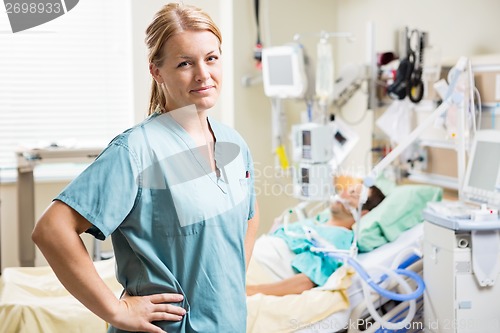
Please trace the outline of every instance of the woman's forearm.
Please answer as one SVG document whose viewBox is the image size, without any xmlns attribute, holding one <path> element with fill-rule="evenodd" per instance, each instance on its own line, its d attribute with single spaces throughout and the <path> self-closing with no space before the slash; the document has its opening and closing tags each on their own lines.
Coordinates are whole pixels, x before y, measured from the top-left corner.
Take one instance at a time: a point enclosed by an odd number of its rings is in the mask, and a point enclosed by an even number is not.
<svg viewBox="0 0 500 333">
<path fill-rule="evenodd" d="M 111 322 L 119 305 L 119 300 L 105 283 L 99 275 L 79 235 L 86 227 L 85 222 L 79 221 L 79 217 L 74 215 L 70 208 L 61 203 L 54 202 L 40 219 L 36 225 L 32 238 L 43 254 L 60 281 L 69 292 L 85 306 L 94 313 L 106 321 Z"/>
</svg>

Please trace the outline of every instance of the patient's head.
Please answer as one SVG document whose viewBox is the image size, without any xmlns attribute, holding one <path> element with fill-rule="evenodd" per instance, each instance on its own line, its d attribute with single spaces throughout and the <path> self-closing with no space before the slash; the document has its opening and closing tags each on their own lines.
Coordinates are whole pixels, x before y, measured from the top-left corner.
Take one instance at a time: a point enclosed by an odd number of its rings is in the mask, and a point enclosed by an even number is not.
<svg viewBox="0 0 500 333">
<path fill-rule="evenodd" d="M 340 199 L 333 202 L 331 206 L 331 213 L 332 217 L 329 223 L 336 225 L 341 225 L 350 229 L 355 222 L 352 213 L 352 209 L 357 209 L 363 184 L 351 184 L 340 190 L 342 191 L 338 195 Z M 368 194 L 366 202 L 363 205 L 361 214 L 364 215 L 377 206 L 384 200 L 385 196 L 379 188 L 375 186 L 373 186 L 368 189 Z"/>
<path fill-rule="evenodd" d="M 363 204 L 362 209 L 363 210 L 369 211 L 375 208 L 376 207 L 384 200 L 385 196 L 379 188 L 375 186 L 371 186 L 368 192 L 368 196 L 366 202 Z"/>
</svg>

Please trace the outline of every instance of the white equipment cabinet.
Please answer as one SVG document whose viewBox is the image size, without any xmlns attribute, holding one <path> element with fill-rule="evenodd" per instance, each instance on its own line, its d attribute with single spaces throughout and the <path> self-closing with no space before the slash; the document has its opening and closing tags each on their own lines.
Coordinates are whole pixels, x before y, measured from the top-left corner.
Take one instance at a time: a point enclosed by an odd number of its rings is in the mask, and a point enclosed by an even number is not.
<svg viewBox="0 0 500 333">
<path fill-rule="evenodd" d="M 463 333 L 495 333 L 500 332 L 500 278 L 499 274 L 500 260 L 500 221 L 497 215 L 485 221 L 479 221 L 468 218 L 459 218 L 447 217 L 427 208 L 424 212 L 424 279 L 426 286 L 426 291 L 424 295 L 424 314 L 425 332 L 440 333 L 444 332 Z"/>
</svg>

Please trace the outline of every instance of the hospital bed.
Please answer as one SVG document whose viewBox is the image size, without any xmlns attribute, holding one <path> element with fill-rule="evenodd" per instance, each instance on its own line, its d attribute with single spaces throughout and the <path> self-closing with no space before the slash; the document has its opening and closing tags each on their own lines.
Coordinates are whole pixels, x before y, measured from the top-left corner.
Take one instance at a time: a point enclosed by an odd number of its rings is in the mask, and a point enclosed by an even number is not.
<svg viewBox="0 0 500 333">
<path fill-rule="evenodd" d="M 87 309 L 72 296 L 68 292 L 59 281 L 49 266 L 41 267 L 17 267 L 7 268 L 3 270 L 0 281 L 0 333 L 51 333 L 58 332 L 103 333 L 107 332 L 107 323 L 92 313 Z M 118 297 L 122 291 L 122 287 L 116 280 L 114 259 L 95 262 L 96 269 L 105 282 Z"/>
<path fill-rule="evenodd" d="M 247 333 L 275 332 L 320 333 L 346 332 L 353 333 L 359 332 L 372 333 L 380 329 L 380 325 L 373 321 L 367 310 L 359 275 L 349 269 L 343 276 L 339 276 L 337 281 L 325 290 L 309 290 L 299 295 L 290 295 L 279 297 L 259 294 L 246 298 L 249 312 Z M 381 235 L 390 239 L 378 240 L 372 233 L 366 234 L 369 239 L 364 244 L 362 240 L 364 232 L 360 233 L 361 248 L 367 251 L 358 255 L 357 259 L 370 274 L 378 266 L 390 267 L 393 262 L 402 260 L 414 249 L 420 250 L 423 237 L 422 219 L 421 212 L 427 202 L 441 200 L 442 190 L 431 186 L 416 187 L 398 187 L 379 205 L 380 209 L 375 208 L 371 217 L 367 216 L 368 229 L 379 230 Z M 398 321 L 405 317 L 408 310 L 407 302 L 396 302 L 372 293 L 372 301 L 385 321 Z M 256 249 L 253 265 L 249 268 L 250 280 L 272 278 L 277 265 L 265 260 L 257 260 L 260 250 Z M 423 301 L 421 297 L 417 301 L 417 310 L 412 322 L 399 332 L 417 332 L 423 330 L 422 315 Z M 422 259 L 410 264 L 408 269 L 422 275 Z M 384 215 L 392 221 L 382 221 Z M 257 248 L 261 242 L 260 238 L 256 244 Z M 274 249 L 266 249 L 268 254 Z M 280 260 L 288 260 L 285 255 Z M 383 332 L 396 332 L 389 329 Z"/>
</svg>

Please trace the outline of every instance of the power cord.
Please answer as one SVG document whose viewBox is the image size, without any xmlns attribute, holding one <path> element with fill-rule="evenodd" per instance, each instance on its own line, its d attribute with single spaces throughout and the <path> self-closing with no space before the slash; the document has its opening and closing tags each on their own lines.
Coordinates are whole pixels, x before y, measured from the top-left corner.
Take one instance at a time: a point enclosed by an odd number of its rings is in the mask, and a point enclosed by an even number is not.
<svg viewBox="0 0 500 333">
<path fill-rule="evenodd" d="M 260 11 L 259 0 L 254 0 L 254 6 L 256 23 L 257 37 L 256 43 L 254 51 L 254 58 L 256 61 L 256 65 L 258 69 L 261 69 L 262 63 L 261 65 L 262 59 L 262 50 L 263 46 L 261 41 L 260 30 L 260 19 L 259 21 Z"/>
<path fill-rule="evenodd" d="M 418 30 L 413 30 L 412 33 L 417 33 L 418 43 L 418 60 L 416 59 L 415 50 L 411 50 L 410 46 L 410 54 L 413 59 L 413 64 L 412 69 L 409 73 L 406 88 L 409 99 L 414 103 L 419 103 L 423 99 L 424 91 L 424 84 L 422 80 L 423 62 L 424 47 L 426 32 L 418 32 Z"/>
<path fill-rule="evenodd" d="M 426 33 L 415 29 L 406 36 L 407 50 L 407 57 L 401 61 L 396 73 L 396 77 L 394 83 L 387 88 L 388 95 L 393 99 L 403 100 L 407 95 L 412 103 L 418 103 L 423 99 L 424 91 L 424 84 L 422 79 L 423 65 L 423 57 L 426 37 Z M 417 36 L 416 47 L 412 48 L 411 43 L 414 36 Z"/>
</svg>

